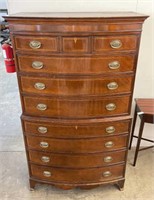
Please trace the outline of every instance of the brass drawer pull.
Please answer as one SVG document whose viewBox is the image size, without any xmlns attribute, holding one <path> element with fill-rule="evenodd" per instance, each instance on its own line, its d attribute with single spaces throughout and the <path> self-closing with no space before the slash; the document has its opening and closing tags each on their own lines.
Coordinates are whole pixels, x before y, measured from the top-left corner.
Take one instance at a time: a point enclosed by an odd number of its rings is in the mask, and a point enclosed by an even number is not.
<svg viewBox="0 0 154 200">
<path fill-rule="evenodd" d="M 44 148 L 48 148 L 49 146 L 50 145 L 46 142 L 40 142 L 40 147 Z"/>
<path fill-rule="evenodd" d="M 115 49 L 117 49 L 121 47 L 122 46 L 122 42 L 119 40 L 113 40 L 110 42 L 110 46 Z"/>
<path fill-rule="evenodd" d="M 115 132 L 115 127 L 114 126 L 110 126 L 106 128 L 106 133 L 111 134 Z"/>
<path fill-rule="evenodd" d="M 120 63 L 118 61 L 115 61 L 111 62 L 108 64 L 109 68 L 114 70 L 120 68 Z"/>
<path fill-rule="evenodd" d="M 106 109 L 109 111 L 112 111 L 116 109 L 116 105 L 114 103 L 110 103 L 106 105 Z"/>
<path fill-rule="evenodd" d="M 105 143 L 105 147 L 108 148 L 112 148 L 114 145 L 115 144 L 111 141 L 109 141 Z"/>
<path fill-rule="evenodd" d="M 43 67 L 43 62 L 38 61 L 34 61 L 33 63 L 32 61 L 32 67 L 35 69 L 42 69 Z"/>
<path fill-rule="evenodd" d="M 41 158 L 42 162 L 48 163 L 49 161 L 50 163 L 50 157 L 46 156 L 42 156 Z"/>
<path fill-rule="evenodd" d="M 29 46 L 33 49 L 39 49 L 41 46 L 41 42 L 33 40 L 34 41 L 30 41 Z"/>
<path fill-rule="evenodd" d="M 110 156 L 106 156 L 105 158 L 104 156 L 104 162 L 107 163 L 114 161 L 112 160 L 114 159 Z"/>
<path fill-rule="evenodd" d="M 38 126 L 38 132 L 43 134 L 46 133 L 47 133 L 47 128 L 45 127 L 40 126 L 39 128 Z"/>
<path fill-rule="evenodd" d="M 104 177 L 108 177 L 112 175 L 113 174 L 109 171 L 105 171 L 103 174 Z"/>
<path fill-rule="evenodd" d="M 38 82 L 34 84 L 34 87 L 38 90 L 44 90 L 45 88 L 45 84 L 44 83 L 40 83 Z"/>
<path fill-rule="evenodd" d="M 46 177 L 50 177 L 51 176 L 51 172 L 47 171 L 43 171 L 43 175 Z"/>
<path fill-rule="evenodd" d="M 115 82 L 109 82 L 111 83 L 107 84 L 108 89 L 110 90 L 114 90 L 118 88 L 118 84 Z"/>
<path fill-rule="evenodd" d="M 47 105 L 45 104 L 41 104 L 41 103 L 37 105 L 37 109 L 43 111 L 47 109 Z"/>
</svg>

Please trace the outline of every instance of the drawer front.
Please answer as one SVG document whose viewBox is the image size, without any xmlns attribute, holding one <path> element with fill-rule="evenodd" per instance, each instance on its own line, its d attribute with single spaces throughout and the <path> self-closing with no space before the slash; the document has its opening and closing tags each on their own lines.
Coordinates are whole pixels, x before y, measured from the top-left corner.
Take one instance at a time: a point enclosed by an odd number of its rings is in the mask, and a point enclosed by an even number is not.
<svg viewBox="0 0 154 200">
<path fill-rule="evenodd" d="M 34 165 L 35 164 L 31 164 L 30 169 L 31 167 L 32 177 L 44 180 L 53 181 L 60 181 L 72 183 L 77 183 L 96 182 L 100 182 L 112 180 L 120 178 L 123 178 L 124 174 L 124 165 L 120 165 L 104 167 L 100 168 L 84 169 L 78 169 L 80 170 L 74 169 L 65 169 L 49 167 Z"/>
<path fill-rule="evenodd" d="M 113 137 L 115 136 L 102 138 L 84 139 L 56 139 L 43 137 L 27 136 L 26 135 L 27 140 L 27 144 L 29 149 L 36 150 L 47 151 L 57 153 L 92 153 L 99 152 L 116 150 L 126 148 L 127 144 L 128 136 L 126 135 L 120 135 L 122 136 Z"/>
<path fill-rule="evenodd" d="M 62 95 L 69 96 L 74 95 L 72 96 L 91 95 L 106 95 L 115 94 L 126 93 L 130 93 L 132 88 L 133 78 L 132 76 L 126 76 L 111 78 L 107 77 L 107 78 L 77 78 L 50 78 L 32 77 L 22 76 L 21 78 L 20 76 L 21 84 L 21 91 L 29 93 L 43 94 L 50 95 Z"/>
<path fill-rule="evenodd" d="M 128 35 L 130 36 L 106 36 L 108 37 L 102 36 L 97 36 L 93 38 L 93 50 L 94 52 L 98 52 L 111 51 L 109 52 L 124 50 L 136 50 L 137 46 L 137 36 L 133 35 Z"/>
<path fill-rule="evenodd" d="M 123 134 L 129 132 L 130 126 L 131 121 L 129 120 L 113 121 L 113 118 L 112 121 L 99 123 L 94 123 L 90 122 L 86 124 L 85 123 L 81 124 L 77 122 L 74 123 L 70 125 L 70 123 L 68 120 L 67 124 L 58 123 L 52 122 L 45 122 L 40 120 L 39 118 L 39 122 L 33 121 L 29 121 L 23 120 L 23 128 L 25 133 L 29 135 L 29 134 L 32 135 L 48 137 L 59 138 L 85 138 L 90 137 L 88 138 L 104 136 L 117 135 Z"/>
<path fill-rule="evenodd" d="M 62 40 L 62 51 L 66 53 L 71 53 L 75 52 L 76 53 L 88 53 L 89 49 L 89 38 L 87 37 L 63 37 Z"/>
<path fill-rule="evenodd" d="M 58 38 L 56 37 L 42 37 L 34 36 L 36 37 L 28 36 L 16 36 L 14 39 L 16 48 L 17 50 L 30 51 L 37 52 L 41 51 L 42 52 L 46 51 L 53 52 L 57 52 L 58 50 L 58 46 L 59 46 L 58 42 Z"/>
<path fill-rule="evenodd" d="M 19 71 L 28 72 L 33 72 L 38 74 L 42 73 L 61 74 L 66 74 L 87 75 L 100 74 L 107 73 L 111 74 L 113 73 L 132 72 L 134 69 L 135 56 L 133 55 L 117 56 L 113 56 L 89 57 L 64 57 L 56 57 L 34 56 L 26 55 L 28 56 L 21 55 L 17 55 Z"/>
<path fill-rule="evenodd" d="M 107 33 L 112 32 L 110 33 L 116 32 L 118 33 L 122 31 L 123 32 L 137 31 L 141 31 L 142 29 L 142 24 L 137 22 L 135 23 L 133 23 L 129 21 L 128 22 L 126 21 L 122 23 L 118 23 L 113 21 L 112 23 L 104 22 L 97 22 L 94 20 L 95 21 L 86 22 L 84 19 L 84 23 L 79 21 L 77 18 L 76 20 L 72 22 L 64 23 L 67 21 L 60 23 L 54 23 L 54 22 L 49 25 L 42 23 L 40 25 L 39 21 L 37 22 L 33 22 L 33 24 L 23 23 L 17 24 L 16 22 L 15 24 L 11 23 L 9 26 L 10 30 L 16 32 L 22 32 L 20 33 L 27 32 L 33 32 L 36 34 L 37 32 L 48 33 L 54 33 L 56 34 L 57 32 L 62 33 L 68 33 L 78 32 L 78 34 L 86 33 L 87 35 L 87 32 L 96 32 L 100 34 L 105 33 Z"/>
<path fill-rule="evenodd" d="M 128 114 L 130 110 L 129 107 L 130 100 L 130 96 L 108 97 L 102 98 L 98 98 L 98 97 L 94 99 L 90 98 L 91 99 L 85 98 L 80 99 L 66 98 L 53 98 L 33 97 L 25 96 L 23 97 L 24 107 L 24 112 L 29 115 L 34 116 L 57 117 L 56 118 L 60 117 L 69 118 L 87 118 L 100 117 L 111 116 L 124 115 Z"/>
<path fill-rule="evenodd" d="M 95 167 L 108 166 L 108 165 L 120 163 L 125 161 L 126 153 L 126 151 L 125 150 L 112 152 L 108 153 L 87 154 L 74 155 L 68 154 L 57 154 L 30 150 L 29 153 L 29 158 L 31 162 L 36 164 L 43 165 L 51 166 L 55 167 L 81 168 Z"/>
</svg>

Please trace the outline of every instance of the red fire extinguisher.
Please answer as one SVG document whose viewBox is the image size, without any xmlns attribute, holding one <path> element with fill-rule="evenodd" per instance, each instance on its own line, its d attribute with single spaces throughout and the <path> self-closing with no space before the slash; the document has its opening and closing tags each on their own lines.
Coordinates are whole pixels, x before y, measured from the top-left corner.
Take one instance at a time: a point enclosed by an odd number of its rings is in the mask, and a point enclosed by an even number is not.
<svg viewBox="0 0 154 200">
<path fill-rule="evenodd" d="M 15 64 L 14 59 L 12 46 L 9 44 L 5 43 L 2 45 L 2 49 L 5 63 L 7 73 L 12 73 L 16 71 L 15 68 Z"/>
</svg>

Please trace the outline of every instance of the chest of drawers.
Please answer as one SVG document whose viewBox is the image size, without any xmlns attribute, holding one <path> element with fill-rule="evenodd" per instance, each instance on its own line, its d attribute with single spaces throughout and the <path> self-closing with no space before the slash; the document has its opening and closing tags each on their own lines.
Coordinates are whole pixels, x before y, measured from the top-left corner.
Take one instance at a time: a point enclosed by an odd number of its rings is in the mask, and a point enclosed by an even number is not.
<svg viewBox="0 0 154 200">
<path fill-rule="evenodd" d="M 76 187 L 85 188 L 89 188 L 104 184 L 117 184 L 121 190 L 124 186 L 128 144 L 131 121 L 130 112 L 137 62 L 142 25 L 147 16 L 142 15 L 135 13 L 21 13 L 6 17 L 9 24 L 14 52 L 23 113 L 21 117 L 30 178 L 30 188 L 34 188 L 36 183 L 47 183 L 65 189 L 70 189 Z"/>
</svg>

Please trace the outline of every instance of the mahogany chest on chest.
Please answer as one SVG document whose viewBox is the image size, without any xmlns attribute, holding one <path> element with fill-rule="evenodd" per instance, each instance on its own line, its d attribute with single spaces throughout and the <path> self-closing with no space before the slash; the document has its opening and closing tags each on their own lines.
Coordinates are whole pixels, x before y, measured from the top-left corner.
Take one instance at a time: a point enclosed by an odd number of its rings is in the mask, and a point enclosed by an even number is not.
<svg viewBox="0 0 154 200">
<path fill-rule="evenodd" d="M 142 25 L 147 16 L 135 13 L 112 13 L 21 13 L 11 16 L 5 17 L 9 23 L 14 53 L 22 107 L 23 112 L 21 117 L 30 178 L 30 187 L 34 188 L 36 183 L 47 183 L 65 189 L 70 189 L 75 187 L 88 188 L 94 187 L 103 184 L 117 184 L 121 190 L 124 185 L 128 145 L 131 121 L 130 113 L 140 40 Z"/>
</svg>

